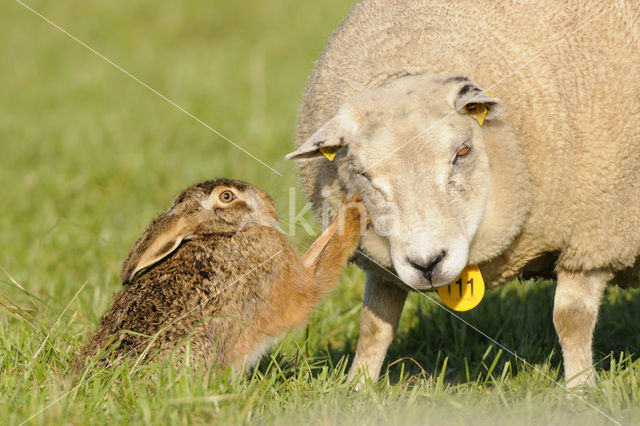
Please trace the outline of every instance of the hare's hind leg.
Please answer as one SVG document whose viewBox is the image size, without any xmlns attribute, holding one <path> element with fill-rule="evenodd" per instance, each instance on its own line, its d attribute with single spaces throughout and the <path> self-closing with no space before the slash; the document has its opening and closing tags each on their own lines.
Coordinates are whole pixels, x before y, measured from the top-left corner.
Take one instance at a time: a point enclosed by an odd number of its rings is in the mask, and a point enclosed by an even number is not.
<svg viewBox="0 0 640 426">
<path fill-rule="evenodd" d="M 592 338 L 597 318 L 600 301 L 602 294 L 607 282 L 611 279 L 612 273 L 599 270 L 586 272 L 571 272 L 560 269 L 557 274 L 557 286 L 555 296 L 553 318 L 555 328 L 558 335 L 563 354 L 565 375 L 569 387 L 585 384 L 593 384 L 595 379 L 592 364 Z"/>
<path fill-rule="evenodd" d="M 216 319 L 211 319 L 195 326 L 192 331 L 184 335 L 179 342 L 171 339 L 161 343 L 161 347 L 158 353 L 157 358 L 161 360 L 172 357 L 175 368 L 185 364 L 192 367 L 197 367 L 201 365 L 205 368 L 210 368 L 214 363 L 219 364 L 225 364 L 224 355 L 228 350 L 225 344 L 225 336 L 220 336 L 219 331 L 211 325 Z"/>
</svg>

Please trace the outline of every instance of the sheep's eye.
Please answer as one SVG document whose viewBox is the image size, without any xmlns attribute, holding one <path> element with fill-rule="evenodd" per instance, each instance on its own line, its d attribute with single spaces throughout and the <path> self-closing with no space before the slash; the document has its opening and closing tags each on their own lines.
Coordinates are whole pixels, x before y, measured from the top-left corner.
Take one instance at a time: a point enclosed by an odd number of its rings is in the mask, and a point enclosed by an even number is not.
<svg viewBox="0 0 640 426">
<path fill-rule="evenodd" d="M 464 145 L 458 149 L 456 153 L 456 160 L 461 157 L 463 157 L 469 154 L 470 150 L 470 148 L 468 145 Z"/>
<path fill-rule="evenodd" d="M 229 190 L 225 190 L 220 194 L 219 199 L 223 202 L 228 203 L 232 201 L 236 198 L 233 192 Z"/>
<path fill-rule="evenodd" d="M 369 181 L 371 181 L 372 180 L 370 176 L 364 172 L 359 172 L 361 173 L 357 173 L 361 176 L 365 178 Z"/>
</svg>

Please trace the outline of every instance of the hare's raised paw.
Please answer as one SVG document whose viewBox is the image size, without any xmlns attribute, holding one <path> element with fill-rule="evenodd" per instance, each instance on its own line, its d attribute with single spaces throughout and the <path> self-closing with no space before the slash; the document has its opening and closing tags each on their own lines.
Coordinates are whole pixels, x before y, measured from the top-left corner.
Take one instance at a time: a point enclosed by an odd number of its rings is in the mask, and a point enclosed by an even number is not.
<svg viewBox="0 0 640 426">
<path fill-rule="evenodd" d="M 351 196 L 349 200 L 344 202 L 341 206 L 338 212 L 338 216 L 343 220 L 345 224 L 356 224 L 360 225 L 361 222 L 365 222 L 367 226 L 371 222 L 365 205 L 359 193 L 357 192 Z"/>
<path fill-rule="evenodd" d="M 348 201 L 348 203 L 354 203 L 361 202 L 362 200 L 362 198 L 359 192 L 355 192 Z M 346 197 L 345 198 L 346 200 Z"/>
</svg>

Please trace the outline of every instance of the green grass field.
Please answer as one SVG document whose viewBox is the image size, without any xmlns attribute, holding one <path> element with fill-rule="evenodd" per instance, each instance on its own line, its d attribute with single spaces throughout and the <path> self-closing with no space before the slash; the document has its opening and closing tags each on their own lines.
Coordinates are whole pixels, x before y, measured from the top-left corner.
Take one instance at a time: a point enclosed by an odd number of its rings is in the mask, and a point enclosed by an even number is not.
<svg viewBox="0 0 640 426">
<path fill-rule="evenodd" d="M 286 228 L 290 207 L 289 187 L 296 188 L 296 208 L 305 205 L 294 164 L 282 159 L 293 146 L 296 116 L 305 82 L 333 30 L 352 5 L 353 0 L 208 2 L 159 0 L 92 2 L 27 0 L 30 6 L 283 174 L 279 176 L 13 0 L 7 0 L 0 11 L 0 206 L 0 423 L 92 424 L 115 423 L 422 424 L 611 424 L 599 410 L 623 424 L 640 424 L 640 292 L 609 287 L 595 337 L 598 385 L 572 398 L 548 377 L 562 381 L 561 358 L 551 319 L 554 286 L 552 282 L 516 282 L 488 294 L 479 308 L 460 316 L 534 365 L 542 374 L 510 355 L 422 295 L 410 295 L 400 327 L 386 360 L 382 380 L 356 393 L 345 377 L 357 341 L 364 274 L 350 264 L 333 292 L 323 302 L 308 326 L 285 335 L 254 371 L 241 375 L 218 372 L 205 374 L 188 365 L 176 370 L 166 364 L 128 365 L 78 377 L 69 374 L 70 362 L 120 288 L 119 271 L 127 250 L 154 216 L 167 208 L 180 190 L 197 181 L 224 176 L 251 181 L 274 196 Z M 302 252 L 312 240 L 300 227 L 293 241 Z"/>
</svg>

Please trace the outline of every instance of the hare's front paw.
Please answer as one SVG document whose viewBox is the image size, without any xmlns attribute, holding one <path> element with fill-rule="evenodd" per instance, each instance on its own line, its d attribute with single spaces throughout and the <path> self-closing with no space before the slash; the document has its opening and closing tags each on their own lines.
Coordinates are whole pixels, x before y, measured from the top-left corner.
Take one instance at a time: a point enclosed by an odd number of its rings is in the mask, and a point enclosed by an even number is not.
<svg viewBox="0 0 640 426">
<path fill-rule="evenodd" d="M 370 222 L 370 219 L 364 203 L 359 193 L 355 193 L 351 198 L 342 205 L 338 213 L 343 219 L 345 224 L 359 227 L 363 222 L 366 228 Z"/>
</svg>

